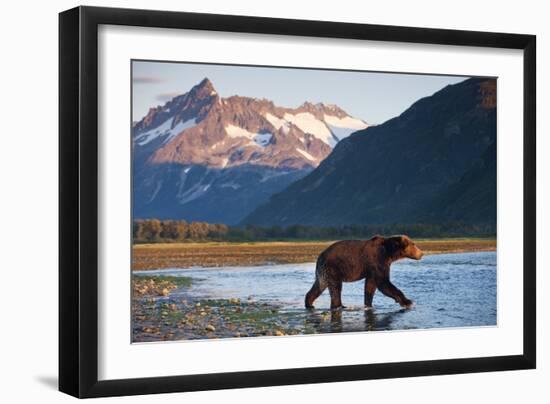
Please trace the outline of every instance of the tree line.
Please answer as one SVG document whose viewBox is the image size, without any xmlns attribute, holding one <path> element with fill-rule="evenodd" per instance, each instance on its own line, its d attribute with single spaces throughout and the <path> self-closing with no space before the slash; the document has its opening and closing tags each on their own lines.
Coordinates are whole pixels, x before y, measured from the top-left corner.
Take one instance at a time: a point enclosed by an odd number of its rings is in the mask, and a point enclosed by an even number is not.
<svg viewBox="0 0 550 404">
<path fill-rule="evenodd" d="M 213 224 L 205 222 L 194 222 L 188 223 L 183 220 L 168 220 L 148 219 L 146 220 L 135 220 L 133 223 L 133 240 L 138 243 L 157 242 L 201 241 L 214 240 L 224 240 L 230 230 L 226 224 Z"/>
<path fill-rule="evenodd" d="M 294 225 L 285 227 L 279 226 L 263 227 L 251 225 L 243 226 L 228 226 L 224 224 L 215 224 L 204 222 L 188 222 L 181 220 L 140 219 L 133 222 L 133 240 L 137 243 L 201 241 L 231 241 L 236 242 L 259 241 L 310 240 L 332 240 L 356 238 L 360 239 L 369 238 L 376 234 L 386 235 L 395 234 L 406 234 L 411 237 L 420 238 L 468 237 L 493 237 L 497 234 L 495 224 L 467 224 L 462 222 L 371 225 L 315 226 Z"/>
</svg>

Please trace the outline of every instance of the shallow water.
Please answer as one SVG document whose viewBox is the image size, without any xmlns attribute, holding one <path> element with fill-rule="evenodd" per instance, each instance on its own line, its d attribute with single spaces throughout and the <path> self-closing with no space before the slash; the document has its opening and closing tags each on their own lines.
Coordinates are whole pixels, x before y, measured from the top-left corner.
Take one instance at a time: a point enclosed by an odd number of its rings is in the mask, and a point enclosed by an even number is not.
<svg viewBox="0 0 550 404">
<path fill-rule="evenodd" d="M 376 291 L 373 303 L 374 309 L 368 312 L 363 310 L 363 296 L 364 282 L 345 283 L 343 287 L 342 300 L 347 309 L 337 315 L 331 315 L 331 321 L 325 321 L 330 302 L 328 290 L 315 302 L 316 311 L 310 312 L 303 309 L 304 296 L 314 281 L 315 263 L 242 267 L 171 269 L 146 272 L 149 274 L 187 276 L 195 279 L 192 287 L 185 291 L 186 295 L 199 299 L 236 298 L 247 300 L 271 302 L 280 305 L 283 313 L 297 316 L 316 332 L 332 332 L 374 330 L 394 330 L 445 327 L 462 327 L 496 325 L 497 314 L 496 297 L 496 252 L 491 252 L 427 255 L 421 261 L 405 260 L 394 263 L 391 270 L 391 281 L 415 302 L 415 307 L 407 310 L 402 309 L 391 299 Z"/>
</svg>

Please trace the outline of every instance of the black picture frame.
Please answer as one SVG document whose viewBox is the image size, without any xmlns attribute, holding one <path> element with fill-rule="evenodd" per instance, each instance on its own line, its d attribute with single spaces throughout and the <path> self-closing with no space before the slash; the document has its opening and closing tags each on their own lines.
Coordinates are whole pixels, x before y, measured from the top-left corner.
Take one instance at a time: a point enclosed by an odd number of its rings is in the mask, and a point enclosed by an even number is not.
<svg viewBox="0 0 550 404">
<path fill-rule="evenodd" d="M 510 370 L 536 368 L 536 161 L 536 36 L 528 35 L 403 27 L 301 20 L 110 8 L 78 7 L 59 14 L 59 277 L 59 390 L 79 398 L 299 384 Z M 98 376 L 98 96 L 98 28 L 100 24 L 266 34 L 395 42 L 519 49 L 523 51 L 524 68 L 523 111 L 524 170 L 523 299 L 523 351 L 520 355 L 342 366 L 289 369 L 99 381 Z"/>
</svg>

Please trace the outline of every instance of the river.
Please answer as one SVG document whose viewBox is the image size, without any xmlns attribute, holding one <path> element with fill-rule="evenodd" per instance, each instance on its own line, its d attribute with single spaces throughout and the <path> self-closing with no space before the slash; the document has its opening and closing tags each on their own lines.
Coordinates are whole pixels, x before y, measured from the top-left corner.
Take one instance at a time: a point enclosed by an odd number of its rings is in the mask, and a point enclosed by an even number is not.
<svg viewBox="0 0 550 404">
<path fill-rule="evenodd" d="M 170 269 L 147 271 L 147 274 L 185 276 L 193 278 L 193 286 L 185 291 L 186 295 L 198 299 L 238 298 L 243 300 L 274 303 L 281 307 L 281 312 L 302 317 L 318 332 L 346 332 L 350 331 L 424 329 L 446 327 L 494 326 L 497 322 L 496 252 L 464 253 L 427 255 L 421 261 L 403 260 L 392 264 L 391 281 L 415 302 L 415 307 L 407 310 L 402 309 L 391 299 L 376 291 L 373 303 L 374 309 L 370 311 L 363 310 L 363 281 L 343 284 L 342 303 L 348 308 L 329 321 L 322 321 L 329 307 L 329 297 L 328 290 L 315 302 L 316 310 L 308 313 L 303 307 L 304 296 L 314 281 L 315 263 L 242 267 Z"/>
</svg>

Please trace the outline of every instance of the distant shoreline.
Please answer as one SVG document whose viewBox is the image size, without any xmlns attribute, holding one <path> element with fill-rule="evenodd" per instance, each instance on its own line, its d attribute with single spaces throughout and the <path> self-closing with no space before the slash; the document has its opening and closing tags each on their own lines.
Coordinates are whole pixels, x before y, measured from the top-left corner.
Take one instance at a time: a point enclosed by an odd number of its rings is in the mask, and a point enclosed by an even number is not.
<svg viewBox="0 0 550 404">
<path fill-rule="evenodd" d="M 132 270 L 141 271 L 170 268 L 250 266 L 272 264 L 285 264 L 315 262 L 319 253 L 335 241 L 274 241 L 272 242 L 220 242 L 135 244 L 132 248 Z M 481 252 L 496 251 L 496 239 L 472 238 L 458 238 L 454 239 L 416 239 L 417 245 L 427 254 Z"/>
</svg>

